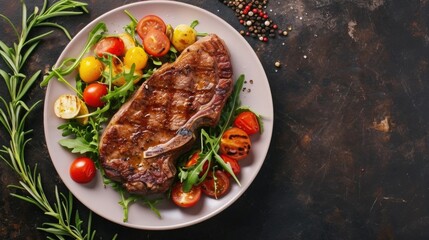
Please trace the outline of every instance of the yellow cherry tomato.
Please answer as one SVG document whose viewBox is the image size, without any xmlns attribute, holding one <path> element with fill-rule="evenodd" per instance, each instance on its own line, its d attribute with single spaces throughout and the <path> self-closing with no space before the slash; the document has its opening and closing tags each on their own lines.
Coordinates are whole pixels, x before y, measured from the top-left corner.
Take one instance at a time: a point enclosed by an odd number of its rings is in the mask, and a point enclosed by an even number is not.
<svg viewBox="0 0 429 240">
<path fill-rule="evenodd" d="M 103 69 L 103 65 L 100 60 L 99 60 L 93 56 L 89 56 L 82 59 L 79 66 L 79 73 L 80 77 L 84 82 L 89 83 L 93 82 L 99 79 L 102 73 Z"/>
<path fill-rule="evenodd" d="M 126 53 L 124 59 L 124 65 L 129 68 L 131 68 L 133 64 L 135 64 L 135 68 L 136 70 L 140 70 L 144 68 L 147 64 L 148 60 L 148 56 L 144 49 L 140 47 L 131 47 Z"/>
<path fill-rule="evenodd" d="M 180 24 L 175 27 L 175 28 L 173 32 L 172 40 L 171 41 L 173 45 L 177 50 L 181 52 L 182 51 L 187 47 L 194 43 L 195 42 L 197 38 L 197 34 L 195 30 L 189 26 L 185 24 Z"/>
</svg>

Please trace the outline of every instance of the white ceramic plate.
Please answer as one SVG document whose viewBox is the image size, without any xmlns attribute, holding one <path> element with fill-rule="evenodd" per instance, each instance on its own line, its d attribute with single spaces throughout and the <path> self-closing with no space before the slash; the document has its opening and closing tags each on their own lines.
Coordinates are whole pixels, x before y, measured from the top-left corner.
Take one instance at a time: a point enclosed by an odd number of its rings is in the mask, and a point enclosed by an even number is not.
<svg viewBox="0 0 429 240">
<path fill-rule="evenodd" d="M 98 22 L 105 22 L 110 32 L 115 33 L 123 32 L 123 27 L 129 23 L 129 19 L 123 10 L 129 10 L 137 19 L 149 14 L 155 14 L 174 26 L 183 23 L 189 24 L 196 19 L 200 22 L 196 29 L 201 32 L 212 32 L 218 34 L 226 43 L 230 51 L 235 75 L 235 79 L 241 74 L 245 74 L 247 82 L 244 86 L 252 91 L 243 91 L 241 95 L 242 104 L 249 106 L 264 117 L 264 131 L 262 135 L 253 139 L 251 155 L 240 162 L 242 169 L 239 177 L 241 187 L 234 183 L 229 193 L 218 201 L 204 196 L 195 207 L 188 209 L 177 208 L 169 199 L 164 200 L 158 207 L 163 218 L 159 218 L 145 206 L 140 204 L 133 204 L 130 209 L 128 222 L 123 222 L 123 212 L 119 203 L 119 194 L 110 188 L 103 185 L 102 180 L 99 174 L 92 183 L 84 185 L 75 183 L 69 176 L 69 166 L 73 159 L 77 157 L 61 147 L 57 142 L 62 138 L 61 133 L 57 128 L 63 121 L 54 115 L 53 104 L 60 95 L 72 92 L 64 85 L 53 79 L 48 86 L 45 100 L 44 113 L 44 121 L 46 141 L 52 161 L 59 175 L 65 184 L 74 195 L 93 212 L 111 221 L 128 227 L 152 230 L 162 230 L 179 228 L 195 224 L 208 219 L 219 213 L 239 198 L 252 182 L 261 168 L 267 153 L 271 139 L 273 124 L 273 110 L 272 99 L 268 81 L 263 68 L 256 54 L 245 40 L 237 31 L 224 21 L 215 15 L 197 7 L 179 2 L 167 1 L 146 1 L 123 6 L 106 13 L 87 25 L 66 47 L 58 60 L 57 64 L 67 57 L 76 57 L 81 50 L 85 43 L 89 32 Z M 68 76 L 69 81 L 74 85 L 74 76 Z"/>
</svg>

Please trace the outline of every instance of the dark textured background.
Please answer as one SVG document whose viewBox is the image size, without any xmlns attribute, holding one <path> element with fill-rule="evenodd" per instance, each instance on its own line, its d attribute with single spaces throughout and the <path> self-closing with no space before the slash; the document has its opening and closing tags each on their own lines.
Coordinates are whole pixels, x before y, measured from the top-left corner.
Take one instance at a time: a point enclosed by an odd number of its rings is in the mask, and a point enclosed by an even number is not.
<svg viewBox="0 0 429 240">
<path fill-rule="evenodd" d="M 264 43 L 246 37 L 255 50 L 265 69 L 272 91 L 275 115 L 274 131 L 269 153 L 259 174 L 252 185 L 238 201 L 214 218 L 191 227 L 168 231 L 147 231 L 125 228 L 93 215 L 93 225 L 101 239 L 109 239 L 117 232 L 120 239 L 339 239 L 429 239 L 429 163 L 428 158 L 429 48 L 429 0 L 304 0 L 276 1 L 270 0 L 268 6 L 269 15 L 280 27 L 293 26 L 289 36 Z M 35 229 L 48 219 L 38 209 L 10 196 L 9 184 L 16 184 L 18 180 L 11 170 L 1 161 L 0 166 L 0 239 L 45 239 L 47 235 Z M 66 192 L 50 161 L 43 135 L 42 104 L 30 117 L 27 127 L 34 129 L 33 138 L 27 149 L 27 161 L 31 164 L 38 164 L 47 194 L 52 198 L 55 185 Z M 55 32 L 40 45 L 27 67 L 28 72 L 49 68 L 54 63 L 68 41 L 61 33 Z M 74 34 L 93 19 L 113 8 L 135 1 L 93 0 L 89 2 L 90 14 L 74 17 L 57 19 Z M 182 0 L 218 14 L 238 30 L 242 29 L 232 11 L 220 2 L 213 0 Z M 1 0 L 1 13 L 12 18 L 15 23 L 20 23 L 20 1 Z M 0 39 L 8 43 L 15 39 L 13 33 L 4 21 L 0 21 Z M 28 101 L 33 102 L 44 98 L 45 89 L 36 85 L 28 96 Z M 89 211 L 76 201 L 76 207 L 85 218 Z M 30 10 L 42 0 L 26 1 Z M 0 130 L 0 143 L 6 144 L 5 130 Z M 0 82 L 0 94 L 6 94 L 4 83 Z M 278 59 L 283 66 L 278 69 L 273 66 Z"/>
</svg>

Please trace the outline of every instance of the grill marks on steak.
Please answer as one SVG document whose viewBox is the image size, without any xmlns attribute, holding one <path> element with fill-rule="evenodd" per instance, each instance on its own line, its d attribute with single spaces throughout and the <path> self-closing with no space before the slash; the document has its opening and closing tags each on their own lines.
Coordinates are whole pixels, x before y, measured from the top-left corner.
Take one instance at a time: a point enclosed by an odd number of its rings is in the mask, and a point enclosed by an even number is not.
<svg viewBox="0 0 429 240">
<path fill-rule="evenodd" d="M 203 126 L 213 126 L 217 124 L 223 107 L 232 90 L 233 83 L 232 76 L 232 67 L 228 51 L 222 40 L 217 36 L 213 34 L 201 39 L 183 51 L 176 62 L 164 65 L 153 74 L 120 109 L 112 118 L 109 124 L 104 131 L 99 145 L 100 161 L 108 177 L 116 181 L 122 182 L 124 187 L 131 193 L 144 194 L 165 192 L 170 186 L 175 177 L 176 171 L 175 163 L 178 156 L 189 149 L 195 141 L 194 131 Z"/>
</svg>

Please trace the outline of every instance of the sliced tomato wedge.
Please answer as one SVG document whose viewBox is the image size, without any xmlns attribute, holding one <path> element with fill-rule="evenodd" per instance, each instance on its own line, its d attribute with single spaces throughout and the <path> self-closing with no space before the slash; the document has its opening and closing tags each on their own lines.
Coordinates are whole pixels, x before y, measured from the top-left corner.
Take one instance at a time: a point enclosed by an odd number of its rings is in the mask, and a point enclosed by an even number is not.
<svg viewBox="0 0 429 240">
<path fill-rule="evenodd" d="M 228 191 L 230 187 L 230 182 L 229 178 L 226 173 L 220 170 L 216 170 L 215 172 L 210 172 L 208 173 L 206 178 L 201 184 L 201 188 L 202 192 L 206 194 L 207 196 L 218 199 L 219 198 L 225 195 Z"/>
<path fill-rule="evenodd" d="M 225 163 L 229 163 L 234 174 L 236 177 L 240 173 L 241 169 L 239 164 L 237 160 L 229 157 L 226 155 L 222 154 L 221 157 L 222 159 Z M 230 178 L 231 176 L 227 171 L 226 173 Z"/>
<path fill-rule="evenodd" d="M 232 127 L 225 131 L 222 136 L 220 144 L 220 154 L 224 154 L 233 159 L 240 160 L 244 158 L 249 154 L 251 146 L 251 141 L 249 135 L 245 131 L 241 129 L 236 127 Z"/>
<path fill-rule="evenodd" d="M 199 158 L 200 151 L 196 151 L 189 159 L 186 163 L 185 166 L 186 167 L 188 168 L 193 166 L 198 162 L 198 158 Z"/>
<path fill-rule="evenodd" d="M 125 53 L 125 45 L 121 38 L 117 37 L 108 37 L 101 39 L 96 45 L 94 51 L 97 56 L 100 57 L 107 53 L 112 54 L 118 56 L 123 56 Z"/>
<path fill-rule="evenodd" d="M 260 132 L 260 128 L 259 123 L 257 117 L 253 112 L 249 111 L 247 111 L 240 113 L 235 119 L 233 125 L 243 130 L 248 134 L 251 135 Z"/>
<path fill-rule="evenodd" d="M 147 33 L 143 39 L 143 43 L 144 49 L 147 53 L 155 57 L 161 57 L 167 54 L 170 48 L 170 41 L 165 33 L 155 29 L 153 29 L 148 32 Z"/>
<path fill-rule="evenodd" d="M 186 162 L 185 167 L 189 168 L 193 166 L 198 163 L 198 162 L 200 151 L 198 151 L 191 155 L 188 161 Z M 209 161 L 207 160 L 206 160 L 203 165 L 202 170 L 199 174 L 200 178 L 201 177 L 208 171 L 209 165 Z M 213 164 L 214 163 L 210 162 L 210 167 L 214 166 L 213 165 Z"/>
<path fill-rule="evenodd" d="M 141 39 L 143 40 L 146 35 L 150 30 L 154 29 L 160 31 L 164 33 L 166 32 L 166 25 L 163 20 L 159 17 L 155 15 L 148 15 L 139 20 L 139 21 L 136 27 L 136 30 Z"/>
<path fill-rule="evenodd" d="M 201 197 L 201 187 L 199 186 L 193 186 L 189 192 L 184 192 L 183 189 L 183 184 L 179 182 L 173 186 L 171 194 L 172 201 L 179 207 L 188 208 L 193 206 L 198 202 Z"/>
</svg>

